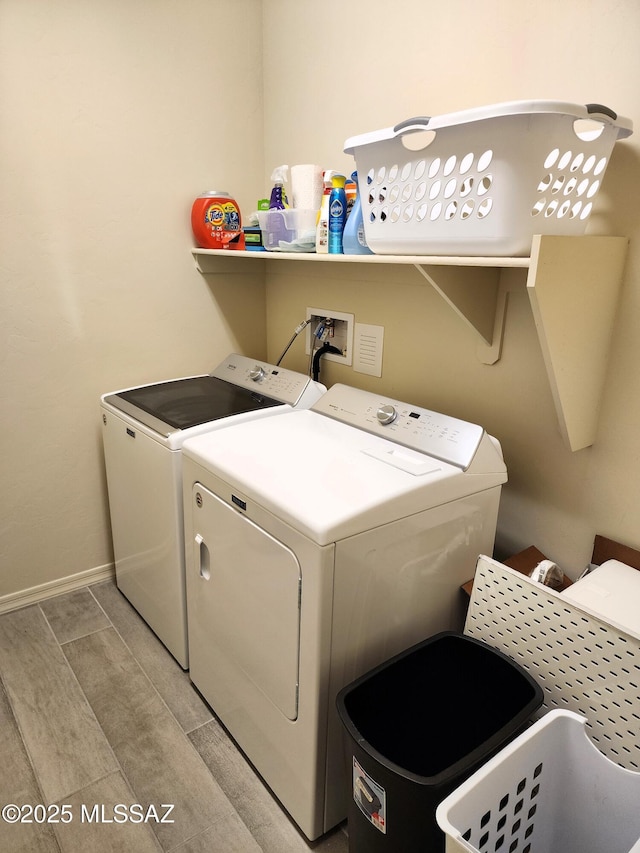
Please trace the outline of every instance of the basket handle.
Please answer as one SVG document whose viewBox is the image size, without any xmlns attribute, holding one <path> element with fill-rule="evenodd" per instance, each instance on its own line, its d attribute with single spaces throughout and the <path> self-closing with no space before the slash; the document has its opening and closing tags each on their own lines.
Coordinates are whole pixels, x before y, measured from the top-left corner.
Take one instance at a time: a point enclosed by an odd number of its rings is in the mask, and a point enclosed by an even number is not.
<svg viewBox="0 0 640 853">
<path fill-rule="evenodd" d="M 394 133 L 399 133 L 406 130 L 413 129 L 420 130 L 428 127 L 431 120 L 431 116 L 417 116 L 405 120 L 395 125 L 393 128 Z M 589 103 L 585 105 L 589 115 L 602 115 L 616 122 L 618 117 L 616 112 L 605 105 L 596 103 Z"/>
<path fill-rule="evenodd" d="M 614 121 L 616 121 L 618 117 L 616 112 L 604 105 L 595 103 L 590 103 L 585 105 L 589 115 L 602 115 Z"/>
<path fill-rule="evenodd" d="M 423 130 L 428 127 L 431 117 L 429 116 L 417 116 L 404 120 L 393 127 L 394 134 L 398 134 L 404 131 L 414 131 Z"/>
</svg>

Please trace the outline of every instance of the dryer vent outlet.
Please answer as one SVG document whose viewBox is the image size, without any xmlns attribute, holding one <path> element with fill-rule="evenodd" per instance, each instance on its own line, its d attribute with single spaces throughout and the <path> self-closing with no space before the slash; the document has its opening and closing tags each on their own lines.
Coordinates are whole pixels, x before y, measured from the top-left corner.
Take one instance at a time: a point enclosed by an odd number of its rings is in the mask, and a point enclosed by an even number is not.
<svg viewBox="0 0 640 853">
<path fill-rule="evenodd" d="M 311 321 L 307 327 L 306 346 L 306 352 L 309 356 L 327 342 L 341 351 L 341 355 L 334 353 L 328 353 L 322 358 L 348 366 L 352 366 L 353 360 L 354 315 L 329 309 L 310 307 L 306 308 L 306 318 Z"/>
</svg>

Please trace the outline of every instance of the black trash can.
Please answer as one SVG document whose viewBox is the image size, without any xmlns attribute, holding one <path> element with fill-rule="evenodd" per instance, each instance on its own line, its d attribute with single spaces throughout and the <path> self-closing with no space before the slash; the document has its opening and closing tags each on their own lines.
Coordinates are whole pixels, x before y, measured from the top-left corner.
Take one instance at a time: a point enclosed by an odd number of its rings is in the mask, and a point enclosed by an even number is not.
<svg viewBox="0 0 640 853">
<path fill-rule="evenodd" d="M 445 837 L 435 821 L 435 810 L 440 801 L 525 727 L 530 717 L 543 702 L 543 691 L 530 675 L 508 657 L 480 641 L 454 632 L 444 632 L 427 639 L 384 663 L 341 690 L 337 697 L 338 712 L 346 732 L 345 740 L 349 786 L 348 828 L 350 853 L 439 853 L 445 849 Z"/>
</svg>

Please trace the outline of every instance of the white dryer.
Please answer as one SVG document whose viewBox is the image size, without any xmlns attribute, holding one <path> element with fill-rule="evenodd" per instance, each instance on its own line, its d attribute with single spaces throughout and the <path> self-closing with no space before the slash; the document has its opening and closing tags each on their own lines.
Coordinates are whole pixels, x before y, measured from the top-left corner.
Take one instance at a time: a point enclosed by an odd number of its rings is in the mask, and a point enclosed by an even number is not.
<svg viewBox="0 0 640 853">
<path fill-rule="evenodd" d="M 472 576 L 478 554 L 492 554 L 500 494 L 507 475 L 499 444 L 479 426 L 343 385 L 334 385 L 311 409 L 185 441 L 183 450 L 188 613 L 191 679 L 303 832 L 312 840 L 346 817 L 346 789 L 340 725 L 334 701 L 338 690 L 361 674 L 418 641 L 445 629 L 463 629 L 461 584 Z"/>
<path fill-rule="evenodd" d="M 188 667 L 182 488 L 182 445 L 186 438 L 292 410 L 310 406 L 326 389 L 303 374 L 231 353 L 211 374 L 181 378 L 105 394 L 101 398 L 104 448 L 117 585 L 184 669 Z"/>
</svg>

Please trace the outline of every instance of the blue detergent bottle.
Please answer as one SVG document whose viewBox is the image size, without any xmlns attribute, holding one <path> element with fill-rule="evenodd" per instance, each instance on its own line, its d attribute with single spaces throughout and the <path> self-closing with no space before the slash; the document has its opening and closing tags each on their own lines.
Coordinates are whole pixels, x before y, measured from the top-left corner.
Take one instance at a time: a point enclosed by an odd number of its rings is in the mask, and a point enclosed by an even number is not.
<svg viewBox="0 0 640 853">
<path fill-rule="evenodd" d="M 347 206 L 345 188 L 346 178 L 344 175 L 336 174 L 332 176 L 332 188 L 329 200 L 328 249 L 328 254 L 339 254 L 343 253 L 343 232 L 346 221 L 346 212 Z"/>
<path fill-rule="evenodd" d="M 357 175 L 357 171 L 354 171 L 351 176 L 352 180 L 357 184 L 358 190 L 354 204 L 343 231 L 343 250 L 344 254 L 374 254 L 367 244 L 364 229 L 364 223 L 361 205 L 361 201 Z"/>
</svg>

